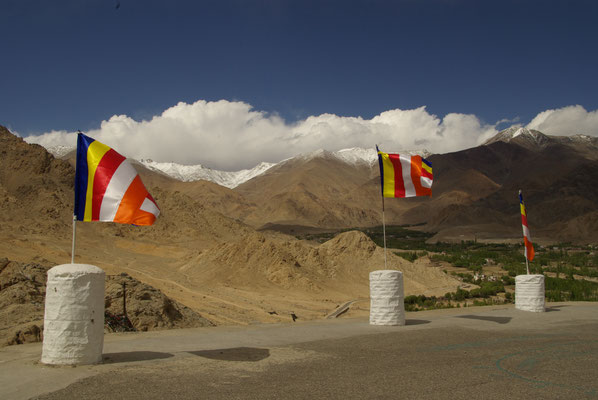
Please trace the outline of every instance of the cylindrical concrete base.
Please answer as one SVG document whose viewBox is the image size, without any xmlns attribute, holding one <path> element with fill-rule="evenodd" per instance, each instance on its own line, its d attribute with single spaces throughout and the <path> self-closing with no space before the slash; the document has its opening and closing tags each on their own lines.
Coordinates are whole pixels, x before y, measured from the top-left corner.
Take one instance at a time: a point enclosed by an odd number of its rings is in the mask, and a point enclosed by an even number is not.
<svg viewBox="0 0 598 400">
<path fill-rule="evenodd" d="M 535 312 L 545 312 L 545 290 L 544 275 L 518 275 L 515 280 L 516 284 L 515 293 L 515 307 L 520 310 Z"/>
<path fill-rule="evenodd" d="M 46 290 L 43 345 L 41 362 L 47 364 L 61 365 L 90 364 L 101 362 L 102 358 L 104 327 L 104 306 L 105 272 L 96 266 L 84 264 L 63 264 L 49 270 Z"/>
<path fill-rule="evenodd" d="M 405 325 L 404 297 L 403 282 L 403 275 L 401 271 L 391 270 L 380 270 L 370 272 L 370 325 Z"/>
</svg>

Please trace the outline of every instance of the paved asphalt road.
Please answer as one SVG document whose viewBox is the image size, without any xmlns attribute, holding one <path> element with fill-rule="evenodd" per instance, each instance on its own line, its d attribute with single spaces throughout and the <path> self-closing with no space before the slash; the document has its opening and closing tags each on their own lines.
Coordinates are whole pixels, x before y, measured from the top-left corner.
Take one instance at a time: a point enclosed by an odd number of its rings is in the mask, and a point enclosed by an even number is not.
<svg viewBox="0 0 598 400">
<path fill-rule="evenodd" d="M 546 313 L 533 313 L 516 310 L 512 305 L 407 313 L 407 326 L 399 327 L 370 326 L 365 319 L 342 319 L 290 324 L 211 328 L 130 334 L 106 335 L 104 351 L 105 362 L 101 365 L 72 367 L 50 367 L 39 364 L 41 344 L 14 346 L 0 350 L 0 399 L 24 399 L 37 396 L 44 399 L 448 399 L 598 399 L 598 303 L 550 303 Z"/>
</svg>

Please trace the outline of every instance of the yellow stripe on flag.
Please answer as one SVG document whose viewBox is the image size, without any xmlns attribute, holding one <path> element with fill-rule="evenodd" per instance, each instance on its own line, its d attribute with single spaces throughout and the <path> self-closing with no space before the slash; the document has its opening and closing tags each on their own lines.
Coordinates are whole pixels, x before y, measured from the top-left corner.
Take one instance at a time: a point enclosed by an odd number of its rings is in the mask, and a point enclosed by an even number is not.
<svg viewBox="0 0 598 400">
<path fill-rule="evenodd" d="M 93 190 L 95 173 L 100 161 L 111 148 L 97 141 L 94 141 L 89 145 L 87 153 L 88 175 L 88 179 L 85 210 L 84 221 L 92 221 L 92 210 Z"/>
<path fill-rule="evenodd" d="M 430 173 L 431 175 L 432 173 L 432 168 L 422 161 L 421 165 L 423 169 Z"/>
<path fill-rule="evenodd" d="M 383 197 L 395 197 L 395 174 L 394 167 L 392 163 L 388 154 L 383 152 L 379 152 L 382 160 L 383 172 Z"/>
</svg>

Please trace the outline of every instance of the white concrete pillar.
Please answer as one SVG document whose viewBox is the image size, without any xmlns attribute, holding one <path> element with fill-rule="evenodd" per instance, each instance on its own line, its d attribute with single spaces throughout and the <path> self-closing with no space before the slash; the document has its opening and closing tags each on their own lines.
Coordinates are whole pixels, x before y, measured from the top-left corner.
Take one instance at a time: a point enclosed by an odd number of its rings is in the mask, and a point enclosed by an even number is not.
<svg viewBox="0 0 598 400">
<path fill-rule="evenodd" d="M 96 266 L 84 264 L 63 264 L 49 269 L 46 290 L 43 344 L 41 362 L 46 364 L 63 365 L 74 365 L 101 363 L 102 357 L 104 330 L 104 308 L 105 272 Z"/>
<path fill-rule="evenodd" d="M 515 307 L 520 310 L 535 312 L 545 312 L 545 280 L 543 275 L 533 275 L 520 275 L 516 276 L 515 281 L 516 285 L 515 290 Z"/>
<path fill-rule="evenodd" d="M 391 270 L 379 270 L 370 272 L 370 325 L 405 325 L 404 297 L 403 280 L 403 275 L 401 271 Z"/>
</svg>

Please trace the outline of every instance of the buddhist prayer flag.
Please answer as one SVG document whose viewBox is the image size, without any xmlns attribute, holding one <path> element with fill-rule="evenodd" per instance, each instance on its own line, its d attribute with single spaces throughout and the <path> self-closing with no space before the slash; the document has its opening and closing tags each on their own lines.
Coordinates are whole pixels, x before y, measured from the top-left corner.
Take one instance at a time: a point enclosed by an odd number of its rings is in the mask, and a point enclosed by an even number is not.
<svg viewBox="0 0 598 400">
<path fill-rule="evenodd" d="M 522 223 L 524 243 L 525 246 L 524 253 L 525 256 L 528 261 L 532 261 L 535 254 L 528 226 L 526 209 L 524 204 L 522 194 L 520 190 L 519 192 L 520 205 L 521 213 Z"/>
<path fill-rule="evenodd" d="M 432 163 L 418 155 L 390 154 L 382 152 L 377 148 L 379 161 L 382 191 L 382 197 L 399 197 L 432 196 L 431 186 L 433 182 Z"/>
<path fill-rule="evenodd" d="M 143 184 L 137 172 L 124 156 L 107 146 L 79 132 L 78 136 L 75 187 L 75 207 L 74 214 L 77 221 L 104 221 L 138 225 L 152 225 L 160 212 L 156 203 Z"/>
</svg>

